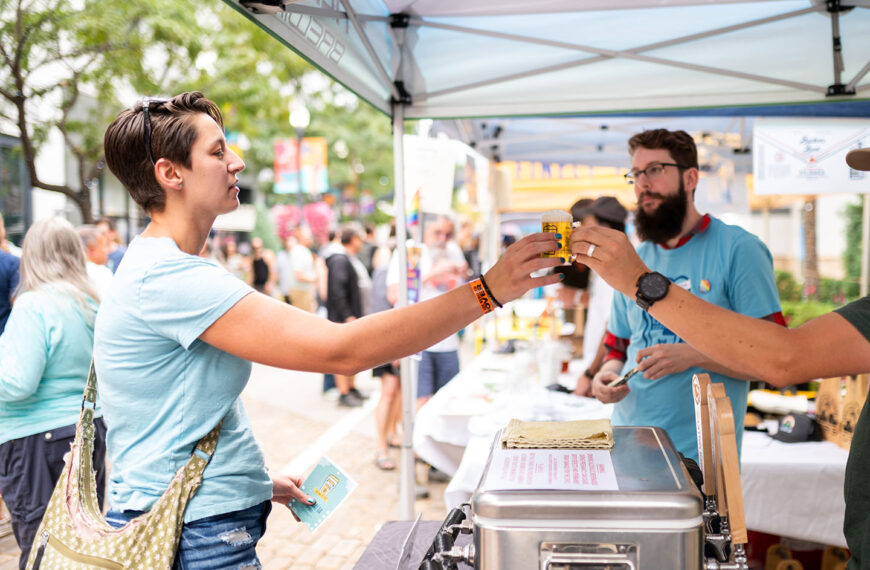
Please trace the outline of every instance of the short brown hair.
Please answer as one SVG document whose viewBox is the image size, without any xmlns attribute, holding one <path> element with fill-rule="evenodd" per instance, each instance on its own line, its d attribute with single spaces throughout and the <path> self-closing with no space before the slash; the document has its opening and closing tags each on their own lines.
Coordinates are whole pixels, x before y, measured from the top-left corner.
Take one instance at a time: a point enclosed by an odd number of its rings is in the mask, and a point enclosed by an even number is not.
<svg viewBox="0 0 870 570">
<path fill-rule="evenodd" d="M 347 245 L 351 243 L 356 236 L 362 240 L 363 240 L 363 231 L 359 225 L 351 222 L 342 227 L 340 237 L 340 243 L 343 245 Z"/>
<path fill-rule="evenodd" d="M 166 195 L 154 176 L 154 170 L 145 145 L 143 102 L 139 101 L 133 107 L 123 110 L 108 127 L 104 139 L 104 150 L 106 162 L 111 171 L 123 184 L 135 202 L 147 212 L 162 211 L 165 206 Z M 190 150 L 198 134 L 192 119 L 196 114 L 205 113 L 223 127 L 222 115 L 217 105 L 199 92 L 185 92 L 164 102 L 150 101 L 149 108 L 151 128 L 151 150 L 155 159 L 164 158 L 190 169 Z"/>
<path fill-rule="evenodd" d="M 653 129 L 636 134 L 629 139 L 629 154 L 634 155 L 637 148 L 654 149 L 663 149 L 668 151 L 676 163 L 685 168 L 698 168 L 697 148 L 691 136 L 683 130 L 671 131 L 664 129 Z"/>
</svg>

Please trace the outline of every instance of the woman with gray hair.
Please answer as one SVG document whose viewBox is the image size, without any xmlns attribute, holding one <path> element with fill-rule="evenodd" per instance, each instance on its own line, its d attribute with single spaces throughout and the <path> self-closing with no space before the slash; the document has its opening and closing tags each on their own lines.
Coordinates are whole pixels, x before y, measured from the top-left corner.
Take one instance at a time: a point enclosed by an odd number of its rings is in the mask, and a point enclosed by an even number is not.
<svg viewBox="0 0 870 570">
<path fill-rule="evenodd" d="M 87 276 L 84 247 L 74 228 L 62 218 L 48 218 L 31 226 L 24 239 L 19 282 L 13 307 L 4 332 L 0 339 L 0 490 L 12 516 L 12 528 L 21 552 L 19 564 L 23 570 L 43 514 L 64 464 L 63 458 L 74 438 L 92 353 L 94 325 L 99 299 Z M 97 485 L 100 503 L 105 479 L 105 426 L 101 418 L 95 421 L 94 464 L 97 470 Z"/>
</svg>

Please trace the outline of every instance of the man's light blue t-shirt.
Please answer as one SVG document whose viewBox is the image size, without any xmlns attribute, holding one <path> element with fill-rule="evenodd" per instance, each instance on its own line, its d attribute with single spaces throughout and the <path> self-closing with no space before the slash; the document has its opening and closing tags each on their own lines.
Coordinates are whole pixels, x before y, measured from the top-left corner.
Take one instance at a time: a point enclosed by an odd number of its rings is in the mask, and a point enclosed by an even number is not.
<svg viewBox="0 0 870 570">
<path fill-rule="evenodd" d="M 202 485 L 188 506 L 184 518 L 185 522 L 248 508 L 271 498 L 273 489 L 264 464 L 264 456 L 252 433 L 250 423 L 239 396 L 250 375 L 251 363 L 197 340 L 200 335 L 238 301 L 253 290 L 224 269 L 203 258 L 183 253 L 171 238 L 139 238 L 130 243 L 96 319 L 94 353 L 99 396 L 108 430 L 107 447 L 112 468 L 108 496 L 111 507 L 117 510 L 148 510 L 163 493 L 178 469 L 188 460 L 197 442 L 223 418 L 223 424 L 215 453 L 205 471 Z"/>
<path fill-rule="evenodd" d="M 0 443 L 75 424 L 79 417 L 84 389 L 89 370 L 93 343 L 93 326 L 84 315 L 67 286 L 59 285 L 44 285 L 40 290 L 22 293 L 17 298 L 4 332 L 0 337 Z"/>
<path fill-rule="evenodd" d="M 666 249 L 650 242 L 643 242 L 636 250 L 648 267 L 663 274 L 676 285 L 688 290 L 705 301 L 751 317 L 762 318 L 781 311 L 769 250 L 757 237 L 742 229 L 711 218 L 709 226 L 678 248 Z M 692 367 L 681 373 L 666 376 L 656 380 L 648 380 L 638 373 L 629 381 L 630 393 L 615 405 L 612 419 L 613 425 L 656 426 L 665 429 L 679 452 L 694 459 L 698 459 L 694 406 L 691 385 L 693 374 L 708 372 L 712 382 L 723 382 L 733 408 L 739 451 L 741 445 L 749 382 Z M 614 296 L 608 330 L 618 337 L 630 339 L 623 374 L 635 366 L 638 350 L 659 344 L 683 342 L 679 337 L 637 306 L 635 300 L 617 292 Z M 710 330 L 709 335 L 728 335 L 729 331 Z"/>
</svg>

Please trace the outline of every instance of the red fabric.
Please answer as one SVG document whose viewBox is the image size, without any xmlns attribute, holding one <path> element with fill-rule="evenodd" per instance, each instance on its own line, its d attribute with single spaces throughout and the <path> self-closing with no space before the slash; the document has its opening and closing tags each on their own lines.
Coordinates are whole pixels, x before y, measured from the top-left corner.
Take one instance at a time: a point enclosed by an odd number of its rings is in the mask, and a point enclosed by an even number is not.
<svg viewBox="0 0 870 570">
<path fill-rule="evenodd" d="M 784 327 L 788 327 L 784 316 L 780 310 L 779 312 L 773 313 L 767 316 L 763 317 L 763 320 L 767 320 L 775 323 Z"/>
<path fill-rule="evenodd" d="M 627 348 L 629 344 L 629 339 L 618 337 L 608 331 L 605 336 L 604 343 L 607 350 L 604 358 L 604 362 L 611 360 L 619 360 L 624 362 L 626 360 Z"/>
<path fill-rule="evenodd" d="M 684 245 L 695 235 L 699 234 L 706 230 L 710 226 L 711 219 L 709 214 L 704 214 L 699 222 L 685 235 L 681 237 L 676 245 L 672 248 L 667 246 L 666 244 L 661 243 L 657 244 L 665 249 L 675 249 Z"/>
</svg>

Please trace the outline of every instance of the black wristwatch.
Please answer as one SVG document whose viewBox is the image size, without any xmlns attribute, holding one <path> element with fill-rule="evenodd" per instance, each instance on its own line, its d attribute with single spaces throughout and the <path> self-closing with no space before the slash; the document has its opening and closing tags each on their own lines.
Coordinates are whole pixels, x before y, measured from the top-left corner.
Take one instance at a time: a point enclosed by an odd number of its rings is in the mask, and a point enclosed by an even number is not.
<svg viewBox="0 0 870 570">
<path fill-rule="evenodd" d="M 660 273 L 656 272 L 647 272 L 639 277 L 637 283 L 636 302 L 639 307 L 646 311 L 648 311 L 652 304 L 666 296 L 670 285 L 669 279 Z"/>
</svg>

